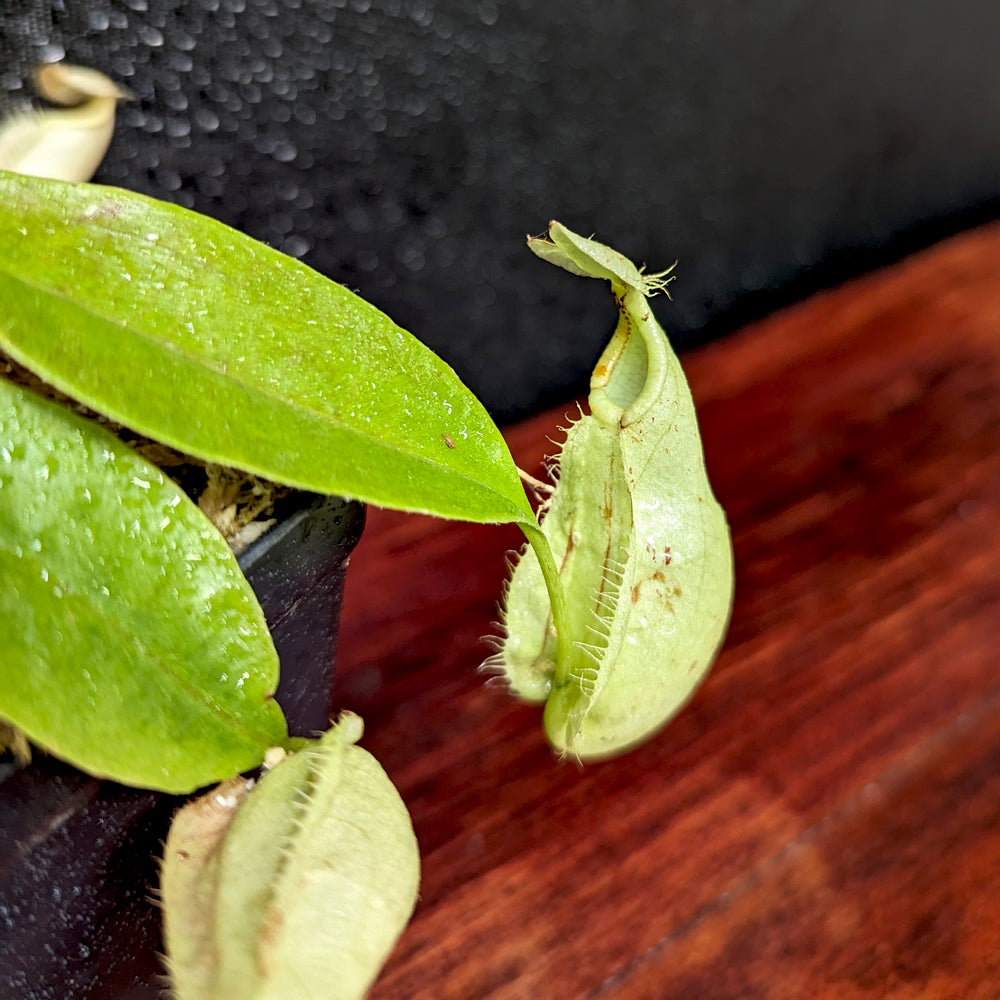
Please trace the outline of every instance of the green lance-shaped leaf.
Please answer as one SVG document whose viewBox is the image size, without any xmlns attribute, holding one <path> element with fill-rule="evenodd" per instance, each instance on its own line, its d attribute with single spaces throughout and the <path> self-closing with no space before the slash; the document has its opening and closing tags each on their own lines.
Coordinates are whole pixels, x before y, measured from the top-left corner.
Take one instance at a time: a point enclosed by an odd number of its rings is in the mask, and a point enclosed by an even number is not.
<svg viewBox="0 0 1000 1000">
<path fill-rule="evenodd" d="M 340 494 L 381 505 L 480 522 L 531 521 L 531 511 L 503 438 L 481 405 L 446 364 L 370 304 L 297 261 L 205 216 L 119 189 L 0 174 L 0 348 L 68 394 L 144 434 L 193 455 L 308 490 Z"/>
<path fill-rule="evenodd" d="M 182 809 L 175 817 L 167 840 L 161 880 L 167 959 L 177 1000 L 354 1000 L 365 995 L 413 910 L 419 882 L 419 855 L 411 823 L 402 800 L 375 758 L 355 745 L 362 732 L 361 719 L 347 714 L 322 739 L 277 764 L 252 790 L 244 779 L 236 779 Z"/>
<path fill-rule="evenodd" d="M 624 752 L 657 730 L 679 710 L 708 671 L 727 628 L 733 589 L 732 549 L 724 513 L 714 498 L 707 478 L 693 404 L 682 370 L 647 302 L 647 295 L 665 287 L 668 272 L 646 276 L 618 253 L 552 222 L 549 241 L 532 239 L 528 244 L 540 256 L 572 272 L 609 280 L 620 310 L 619 324 L 591 379 L 590 411 L 570 427 L 558 461 L 557 485 L 541 527 L 555 554 L 567 610 L 562 636 L 556 636 L 542 574 L 534 549 L 525 552 L 515 567 L 504 608 L 505 639 L 492 663 L 505 673 L 514 692 L 529 700 L 546 701 L 545 728 L 552 745 L 586 760 Z"/>
<path fill-rule="evenodd" d="M 140 786 L 182 793 L 259 764 L 266 749 L 287 739 L 284 719 L 272 696 L 278 677 L 277 657 L 259 605 L 222 536 L 170 480 L 101 427 L 0 378 L 0 618 L 3 622 L 0 713 L 44 748 L 93 774 Z"/>
</svg>

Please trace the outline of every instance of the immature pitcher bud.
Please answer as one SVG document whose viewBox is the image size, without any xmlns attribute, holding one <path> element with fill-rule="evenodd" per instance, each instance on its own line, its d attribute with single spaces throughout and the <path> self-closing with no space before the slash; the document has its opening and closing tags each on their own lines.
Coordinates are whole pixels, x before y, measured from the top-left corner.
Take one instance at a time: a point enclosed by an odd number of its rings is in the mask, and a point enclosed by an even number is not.
<svg viewBox="0 0 1000 1000">
<path fill-rule="evenodd" d="M 382 768 L 369 753 L 354 745 L 363 732 L 360 718 L 349 714 L 318 741 L 277 763 L 252 789 L 246 779 L 234 779 L 178 811 L 166 843 L 162 882 L 167 959 L 176 1000 L 353 1000 L 364 996 L 413 911 L 420 877 L 417 845 L 406 808 Z"/>
</svg>

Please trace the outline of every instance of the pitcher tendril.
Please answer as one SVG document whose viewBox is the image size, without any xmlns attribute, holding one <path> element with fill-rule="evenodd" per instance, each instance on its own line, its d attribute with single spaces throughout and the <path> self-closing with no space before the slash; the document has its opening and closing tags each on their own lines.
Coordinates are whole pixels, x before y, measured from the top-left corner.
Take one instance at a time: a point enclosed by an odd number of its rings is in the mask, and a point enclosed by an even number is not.
<svg viewBox="0 0 1000 1000">
<path fill-rule="evenodd" d="M 556 485 L 537 535 L 529 529 L 529 541 L 512 574 L 503 611 L 504 638 L 492 665 L 503 671 L 515 695 L 545 703 L 545 732 L 555 748 L 584 760 L 613 756 L 634 746 L 665 724 L 686 702 L 710 668 L 727 628 L 733 589 L 732 549 L 725 517 L 708 483 L 693 404 L 681 367 L 646 300 L 673 280 L 672 269 L 647 275 L 618 252 L 552 222 L 548 239 L 529 239 L 529 247 L 542 258 L 573 273 L 608 280 L 619 307 L 619 322 L 590 379 L 589 411 L 569 427 L 555 473 Z"/>
</svg>

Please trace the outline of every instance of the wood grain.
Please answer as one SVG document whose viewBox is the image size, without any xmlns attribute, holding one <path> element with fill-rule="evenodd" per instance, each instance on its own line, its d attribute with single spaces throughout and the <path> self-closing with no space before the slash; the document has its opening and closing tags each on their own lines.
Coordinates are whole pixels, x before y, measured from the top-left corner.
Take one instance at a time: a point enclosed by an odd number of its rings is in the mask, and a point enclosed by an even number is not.
<svg viewBox="0 0 1000 1000">
<path fill-rule="evenodd" d="M 503 581 L 505 552 L 520 543 L 516 530 L 452 524 L 374 511 L 348 577 L 335 701 L 366 717 L 366 745 L 381 759 L 412 811 L 423 854 L 423 887 L 417 912 L 372 995 L 373 1000 L 415 998 L 588 998 L 983 997 L 1000 995 L 1000 680 L 996 668 L 1000 626 L 1000 228 L 963 235 L 892 268 L 814 298 L 683 358 L 699 410 L 710 475 L 734 531 L 738 593 L 729 638 L 713 672 L 687 708 L 653 741 L 623 758 L 584 769 L 554 758 L 543 740 L 538 709 L 517 704 L 477 673 Z M 522 467 L 536 471 L 572 404 L 509 429 L 511 448 Z M 657 313 L 669 325 L 670 304 L 662 301 Z"/>
</svg>

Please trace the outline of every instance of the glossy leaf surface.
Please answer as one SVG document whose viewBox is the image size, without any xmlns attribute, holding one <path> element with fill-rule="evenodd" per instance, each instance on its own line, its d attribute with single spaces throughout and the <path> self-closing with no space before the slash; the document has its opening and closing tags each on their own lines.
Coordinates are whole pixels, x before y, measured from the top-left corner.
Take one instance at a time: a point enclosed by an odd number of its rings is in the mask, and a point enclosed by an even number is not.
<svg viewBox="0 0 1000 1000">
<path fill-rule="evenodd" d="M 0 712 L 43 748 L 95 775 L 171 792 L 184 792 L 259 764 L 267 747 L 286 740 L 284 717 L 271 697 L 277 683 L 277 657 L 259 606 L 224 539 L 185 495 L 157 469 L 98 426 L 0 378 L 0 613 L 4 632 L 0 687 Z"/>
<path fill-rule="evenodd" d="M 0 181 L 0 348 L 65 392 L 134 429 L 188 453 L 304 489 L 347 496 L 386 506 L 481 522 L 527 521 L 532 515 L 506 445 L 487 413 L 446 364 L 373 306 L 299 262 L 207 217 L 119 189 L 67 184 L 6 173 Z"/>
</svg>

